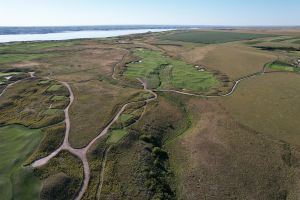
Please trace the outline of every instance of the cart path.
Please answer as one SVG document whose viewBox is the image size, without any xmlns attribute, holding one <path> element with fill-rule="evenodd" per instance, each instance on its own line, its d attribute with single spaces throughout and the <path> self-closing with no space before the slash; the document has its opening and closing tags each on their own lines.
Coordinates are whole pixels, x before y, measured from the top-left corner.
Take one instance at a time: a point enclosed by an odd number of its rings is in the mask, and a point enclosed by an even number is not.
<svg viewBox="0 0 300 200">
<path fill-rule="evenodd" d="M 0 97 L 4 95 L 4 94 L 9 88 L 18 83 L 22 81 L 27 80 L 31 78 L 34 78 L 35 76 L 35 72 L 29 72 L 27 73 L 31 76 L 30 77 L 19 80 L 14 82 L 7 85 L 4 90 L 0 93 Z"/>
<path fill-rule="evenodd" d="M 69 109 L 73 103 L 74 99 L 74 95 L 70 86 L 68 83 L 62 81 L 58 81 L 62 84 L 68 89 L 70 95 L 69 96 L 70 101 L 68 106 L 64 109 L 66 129 L 65 127 L 65 135 L 63 143 L 57 150 L 53 152 L 49 155 L 45 157 L 35 161 L 30 165 L 35 168 L 40 167 L 47 164 L 51 159 L 58 155 L 61 151 L 65 150 L 68 151 L 79 158 L 83 164 L 84 173 L 84 177 L 82 185 L 79 193 L 75 200 L 80 200 L 83 196 L 88 186 L 90 178 L 90 170 L 88 161 L 87 156 L 88 150 L 95 144 L 97 140 L 101 138 L 107 134 L 111 126 L 115 123 L 128 105 L 138 102 L 130 102 L 125 104 L 118 112 L 104 129 L 103 131 L 98 134 L 98 136 L 93 139 L 86 147 L 78 149 L 73 148 L 70 144 L 69 141 L 70 126 L 71 126 L 69 114 Z M 158 95 L 152 91 L 147 89 L 147 84 L 143 82 L 140 78 L 139 81 L 143 84 L 145 91 L 149 92 L 154 95 L 154 96 L 146 100 L 142 100 L 147 103 L 156 99 Z"/>
</svg>

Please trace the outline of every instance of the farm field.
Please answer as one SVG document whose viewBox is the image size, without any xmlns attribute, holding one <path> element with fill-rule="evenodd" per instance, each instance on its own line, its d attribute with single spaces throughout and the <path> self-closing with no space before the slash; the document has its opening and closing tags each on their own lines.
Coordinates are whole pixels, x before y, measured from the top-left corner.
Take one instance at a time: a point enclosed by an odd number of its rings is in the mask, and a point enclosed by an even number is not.
<svg viewBox="0 0 300 200">
<path fill-rule="evenodd" d="M 172 33 L 165 36 L 161 37 L 161 39 L 168 40 L 196 43 L 213 44 L 218 43 L 222 43 L 238 41 L 243 40 L 250 40 L 259 38 L 270 37 L 274 35 L 262 34 L 241 33 L 233 32 L 212 31 L 181 31 L 183 32 L 176 33 Z"/>
<path fill-rule="evenodd" d="M 11 43 L 0 46 L 0 114 L 0 186 L 3 199 L 17 199 L 50 200 L 54 199 L 73 200 L 115 199 L 160 200 L 199 200 L 232 199 L 299 200 L 300 171 L 299 115 L 300 76 L 296 61 L 300 56 L 297 41 L 300 36 L 298 31 L 243 29 L 239 30 L 194 30 L 139 34 L 105 39 L 84 39 L 67 41 Z"/>
</svg>

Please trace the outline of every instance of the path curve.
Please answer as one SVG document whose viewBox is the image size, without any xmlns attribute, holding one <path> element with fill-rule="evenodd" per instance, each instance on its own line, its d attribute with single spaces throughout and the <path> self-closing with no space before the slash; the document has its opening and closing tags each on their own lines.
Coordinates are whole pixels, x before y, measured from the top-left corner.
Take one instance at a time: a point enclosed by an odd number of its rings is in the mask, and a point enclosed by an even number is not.
<svg viewBox="0 0 300 200">
<path fill-rule="evenodd" d="M 69 142 L 70 124 L 69 109 L 73 103 L 74 99 L 74 95 L 70 86 L 68 83 L 61 81 L 57 81 L 59 82 L 65 86 L 68 90 L 70 95 L 69 98 L 70 98 L 70 102 L 68 106 L 64 109 L 65 117 L 65 125 L 66 123 L 65 135 L 63 143 L 60 147 L 49 155 L 45 157 L 35 161 L 30 165 L 35 168 L 40 167 L 47 164 L 50 160 L 56 156 L 63 150 L 69 151 L 69 152 L 78 157 L 82 161 L 84 170 L 84 178 L 80 191 L 78 195 L 75 199 L 78 200 L 82 199 L 83 196 L 88 186 L 88 185 L 90 178 L 90 170 L 88 161 L 87 156 L 88 151 L 95 142 L 107 134 L 110 128 L 118 119 L 122 113 L 123 113 L 127 106 L 137 102 L 130 102 L 123 105 L 122 107 L 105 128 L 85 147 L 80 149 L 76 149 L 71 146 Z M 139 81 L 143 84 L 145 91 L 147 91 L 154 95 L 155 96 L 150 98 L 144 101 L 147 102 L 147 103 L 156 99 L 157 98 L 157 94 L 152 91 L 147 89 L 147 84 L 143 82 L 143 81 L 139 79 Z"/>
<path fill-rule="evenodd" d="M 36 77 L 34 76 L 35 72 L 29 72 L 27 73 L 31 76 L 30 77 L 19 80 L 12 83 L 8 84 L 0 94 L 0 97 L 4 95 L 4 94 L 9 88 L 18 83 L 22 81 L 27 80 L 31 78 L 32 78 Z"/>
<path fill-rule="evenodd" d="M 136 79 L 142 84 L 145 91 L 150 93 L 154 96 L 148 99 L 140 101 L 134 102 L 132 102 L 125 104 L 121 110 L 120 114 L 125 110 L 128 105 L 135 103 L 142 102 L 146 102 L 146 104 L 150 103 L 152 101 L 156 100 L 158 96 L 156 93 L 151 90 L 150 91 L 147 87 L 147 83 L 141 79 L 139 78 Z M 97 200 L 100 200 L 101 193 L 104 180 L 104 172 L 107 159 L 107 155 L 110 150 L 111 147 L 109 147 L 105 153 L 102 165 L 100 175 L 101 173 L 99 186 L 97 192 Z M 96 137 L 94 143 L 97 140 Z M 101 134 L 98 136 L 101 137 Z M 141 117 L 143 115 L 142 113 Z"/>
<path fill-rule="evenodd" d="M 62 150 L 66 150 L 80 158 L 83 164 L 84 172 L 84 179 L 80 189 L 79 193 L 75 199 L 76 200 L 81 200 L 83 196 L 87 189 L 89 183 L 90 177 L 90 170 L 88 161 L 87 156 L 88 150 L 95 144 L 97 140 L 101 138 L 107 134 L 111 126 L 117 121 L 120 116 L 125 110 L 128 105 L 138 102 L 131 102 L 124 104 L 118 112 L 112 119 L 108 125 L 85 147 L 80 149 L 76 149 L 72 147 L 69 143 L 70 123 L 69 113 L 69 109 L 72 104 L 74 100 L 74 95 L 70 86 L 68 83 L 62 81 L 58 81 L 62 84 L 68 89 L 70 94 L 69 99 L 70 97 L 70 103 L 64 111 L 65 115 L 65 122 L 66 126 L 64 142 L 58 149 L 46 157 L 38 160 L 32 163 L 32 167 L 40 167 L 46 164 Z M 148 89 L 147 83 L 140 78 L 136 79 L 143 85 L 144 90 L 152 94 L 154 96 L 143 101 L 147 103 L 155 100 L 158 96 L 155 92 L 172 92 L 185 95 L 192 96 L 208 98 L 225 97 L 233 94 L 240 82 L 244 80 L 252 78 L 256 76 L 261 75 L 265 73 L 265 67 L 262 71 L 255 73 L 242 77 L 234 82 L 234 84 L 231 89 L 228 93 L 221 95 L 213 95 L 209 96 L 196 94 L 174 90 L 152 90 Z M 106 159 L 107 154 L 104 157 L 104 162 L 103 166 L 101 170 L 101 175 L 100 182 L 97 194 L 97 199 L 100 199 L 101 192 L 104 179 L 104 174 Z M 121 61 L 115 65 L 113 71 L 112 78 L 116 80 L 115 73 L 116 67 L 119 63 L 123 62 L 127 54 L 123 56 Z"/>
<path fill-rule="evenodd" d="M 240 82 L 248 79 L 253 78 L 257 76 L 265 74 L 266 73 L 264 70 L 256 73 L 251 74 L 243 77 L 235 81 L 234 82 L 233 86 L 231 88 L 226 94 L 214 95 L 205 95 L 197 94 L 186 92 L 175 90 L 169 89 L 171 90 L 166 89 L 158 90 L 154 90 L 152 91 L 159 92 L 171 92 L 179 94 L 183 94 L 183 95 L 199 97 L 208 98 L 215 98 L 226 97 L 232 95 L 235 91 L 237 87 L 240 83 Z"/>
</svg>

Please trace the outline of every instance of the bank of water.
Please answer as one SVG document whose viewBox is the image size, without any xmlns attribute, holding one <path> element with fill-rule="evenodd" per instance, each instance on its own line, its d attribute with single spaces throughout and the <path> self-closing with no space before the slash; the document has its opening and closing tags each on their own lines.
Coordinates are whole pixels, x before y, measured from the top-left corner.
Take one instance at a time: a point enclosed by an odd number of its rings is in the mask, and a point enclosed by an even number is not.
<svg viewBox="0 0 300 200">
<path fill-rule="evenodd" d="M 57 33 L 35 34 L 30 34 L 0 35 L 0 43 L 14 42 L 31 41 L 42 41 L 63 40 L 78 39 L 99 38 L 103 38 L 119 36 L 134 34 L 152 32 L 160 32 L 170 30 L 172 29 L 136 29 L 134 30 L 119 30 L 87 31 L 81 31 L 63 32 Z"/>
</svg>

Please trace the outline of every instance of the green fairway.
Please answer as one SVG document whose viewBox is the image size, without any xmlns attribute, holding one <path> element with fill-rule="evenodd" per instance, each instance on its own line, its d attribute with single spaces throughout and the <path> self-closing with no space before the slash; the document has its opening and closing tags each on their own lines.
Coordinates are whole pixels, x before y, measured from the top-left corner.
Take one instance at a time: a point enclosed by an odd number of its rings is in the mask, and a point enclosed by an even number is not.
<svg viewBox="0 0 300 200">
<path fill-rule="evenodd" d="M 188 90 L 194 92 L 207 92 L 211 89 L 217 88 L 219 85 L 219 81 L 214 77 L 212 73 L 205 71 L 201 71 L 196 68 L 192 65 L 186 63 L 182 61 L 173 59 L 163 56 L 160 52 L 148 50 L 139 49 L 139 50 L 134 51 L 134 55 L 142 59 L 142 61 L 137 63 L 132 63 L 128 64 L 124 73 L 125 77 L 132 79 L 141 78 L 147 81 L 149 88 L 158 89 L 179 89 Z"/>
<path fill-rule="evenodd" d="M 296 40 L 291 43 L 297 44 L 300 44 L 300 40 Z"/>
<path fill-rule="evenodd" d="M 59 101 L 66 100 L 66 97 L 64 96 L 54 96 L 50 99 L 53 101 Z"/>
<path fill-rule="evenodd" d="M 107 140 L 106 143 L 109 144 L 113 144 L 117 143 L 129 133 L 126 130 L 122 129 L 117 129 L 119 130 L 115 130 L 111 131 L 110 135 Z"/>
<path fill-rule="evenodd" d="M 120 116 L 118 120 L 119 121 L 122 123 L 123 123 L 129 120 L 134 117 L 133 115 L 124 113 L 121 115 Z"/>
<path fill-rule="evenodd" d="M 209 31 L 183 31 L 185 32 L 180 32 L 174 33 L 167 35 L 161 37 L 162 40 L 170 40 L 174 41 L 191 42 L 197 43 L 212 44 L 221 43 L 239 41 L 244 40 L 248 40 L 260 38 L 269 37 L 273 35 L 263 34 L 244 33 L 230 32 L 223 32 L 217 31 L 219 32 Z"/>
<path fill-rule="evenodd" d="M 11 199 L 38 199 L 40 188 L 40 183 L 38 179 L 34 176 L 31 169 L 22 167 L 23 163 L 28 157 L 41 140 L 42 136 L 40 129 L 30 129 L 23 126 L 17 125 L 12 125 L 8 126 L 2 127 L 0 129 L 0 184 L 0 194 L 2 200 Z"/>
<path fill-rule="evenodd" d="M 0 72 L 0 77 L 10 76 L 15 75 L 21 73 L 19 72 L 8 72 L 6 73 Z"/>
<path fill-rule="evenodd" d="M 10 72 L 6 73 L 0 72 L 0 84 L 2 82 L 3 83 L 7 82 L 9 78 L 15 75 L 17 75 L 21 73 L 19 72 Z M 9 77 L 8 79 L 6 78 Z"/>
<path fill-rule="evenodd" d="M 281 71 L 296 72 L 300 71 L 300 69 L 294 66 L 283 62 L 276 61 L 268 64 L 267 63 L 267 68 L 269 68 L 276 71 Z"/>
<path fill-rule="evenodd" d="M 60 85 L 54 85 L 50 86 L 47 90 L 47 92 L 54 92 L 58 91 L 63 87 Z"/>
</svg>

